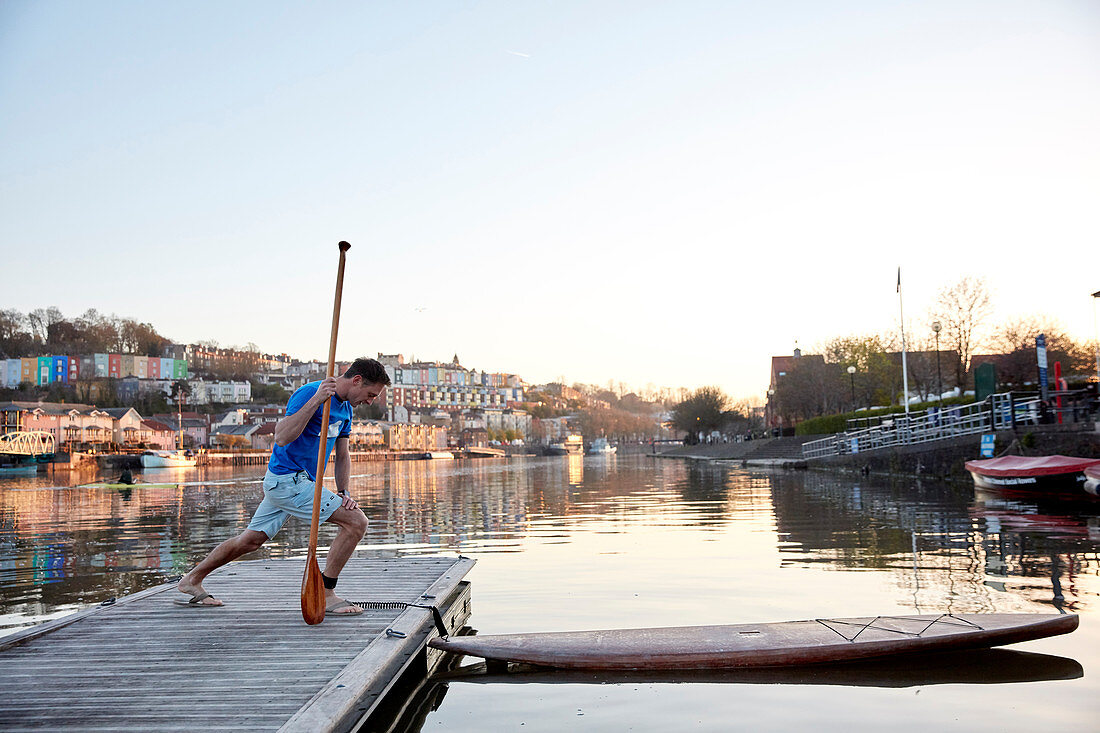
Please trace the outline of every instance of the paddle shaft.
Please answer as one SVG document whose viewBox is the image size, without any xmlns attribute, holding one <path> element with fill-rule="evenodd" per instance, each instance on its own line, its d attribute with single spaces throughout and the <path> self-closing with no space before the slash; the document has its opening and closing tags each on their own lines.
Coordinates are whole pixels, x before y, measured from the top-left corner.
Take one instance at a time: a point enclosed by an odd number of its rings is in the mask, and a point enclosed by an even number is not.
<svg viewBox="0 0 1100 733">
<path fill-rule="evenodd" d="M 319 623 L 319 620 L 312 620 L 311 616 L 315 617 L 317 607 L 321 609 L 320 619 L 323 619 L 324 599 L 324 586 L 310 580 L 310 575 L 320 575 L 316 554 L 319 525 L 319 514 L 328 443 L 328 430 L 330 415 L 331 397 L 324 402 L 320 429 L 310 534 L 305 573 L 303 580 L 302 605 L 303 615 L 307 623 Z M 326 378 L 333 378 L 335 367 L 335 354 L 339 324 L 346 253 L 351 245 L 343 241 L 339 243 L 340 251 L 331 328 Z M 314 598 L 319 593 L 320 598 Z"/>
</svg>

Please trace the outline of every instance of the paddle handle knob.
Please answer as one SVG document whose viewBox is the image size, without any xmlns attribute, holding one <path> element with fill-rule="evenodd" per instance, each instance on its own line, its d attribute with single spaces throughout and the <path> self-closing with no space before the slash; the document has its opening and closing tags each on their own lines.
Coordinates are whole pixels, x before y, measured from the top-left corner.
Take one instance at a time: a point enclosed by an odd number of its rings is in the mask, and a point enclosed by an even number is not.
<svg viewBox="0 0 1100 733">
<path fill-rule="evenodd" d="M 347 241 L 341 241 L 337 244 L 341 252 L 345 252 L 349 250 L 351 246 Z"/>
</svg>

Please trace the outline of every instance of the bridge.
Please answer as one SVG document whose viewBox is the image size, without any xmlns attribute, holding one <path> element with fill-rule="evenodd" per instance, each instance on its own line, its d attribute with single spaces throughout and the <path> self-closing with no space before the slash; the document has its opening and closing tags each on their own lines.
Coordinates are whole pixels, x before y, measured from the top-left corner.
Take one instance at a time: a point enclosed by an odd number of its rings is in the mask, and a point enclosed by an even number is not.
<svg viewBox="0 0 1100 733">
<path fill-rule="evenodd" d="M 56 451 L 56 438 L 52 433 L 43 431 L 30 431 L 28 432 L 13 432 L 0 435 L 0 454 L 33 456 L 44 455 L 53 455 Z"/>
</svg>

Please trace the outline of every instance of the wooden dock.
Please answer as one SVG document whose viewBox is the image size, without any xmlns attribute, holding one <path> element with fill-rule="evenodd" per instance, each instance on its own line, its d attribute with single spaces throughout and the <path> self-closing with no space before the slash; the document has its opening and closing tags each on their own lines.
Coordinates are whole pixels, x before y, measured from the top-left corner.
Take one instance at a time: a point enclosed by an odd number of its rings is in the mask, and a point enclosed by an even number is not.
<svg viewBox="0 0 1100 733">
<path fill-rule="evenodd" d="M 371 610 L 352 618 L 329 618 L 318 626 L 306 626 L 300 612 L 300 588 L 304 567 L 303 560 L 262 560 L 233 563 L 212 574 L 203 585 L 228 605 L 221 608 L 186 608 L 172 603 L 180 595 L 170 582 L 0 639 L 0 730 L 172 731 L 197 729 L 300 732 L 353 730 L 362 725 L 399 680 L 423 678 L 439 663 L 442 653 L 425 647 L 436 632 L 430 610 L 411 608 Z M 352 558 L 340 576 L 339 593 L 351 601 L 436 604 L 451 635 L 464 626 L 470 611 L 469 584 L 461 581 L 475 561 L 460 557 Z"/>
</svg>

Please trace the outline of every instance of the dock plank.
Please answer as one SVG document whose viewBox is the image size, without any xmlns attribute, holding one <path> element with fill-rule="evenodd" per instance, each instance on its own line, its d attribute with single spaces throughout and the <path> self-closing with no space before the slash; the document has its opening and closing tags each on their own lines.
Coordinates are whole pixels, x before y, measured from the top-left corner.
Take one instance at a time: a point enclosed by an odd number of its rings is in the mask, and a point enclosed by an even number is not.
<svg viewBox="0 0 1100 733">
<path fill-rule="evenodd" d="M 260 560 L 231 564 L 208 577 L 206 588 L 228 604 L 221 608 L 185 608 L 171 602 L 180 595 L 170 583 L 125 597 L 110 605 L 93 608 L 0 639 L 0 700 L 0 730 L 171 730 L 200 727 L 231 730 L 345 730 L 370 711 L 414 657 L 423 657 L 424 645 L 434 631 L 430 612 L 417 608 L 373 609 L 353 618 L 331 618 L 312 628 L 303 622 L 299 603 L 304 560 Z M 463 557 L 419 557 L 411 558 L 354 558 L 341 575 L 340 594 L 354 601 L 421 602 L 427 594 L 439 603 L 458 597 L 460 583 L 474 562 Z M 453 629 L 466 620 L 452 612 L 447 622 Z M 403 631 L 406 638 L 387 636 L 386 629 Z M 335 712 L 317 714 L 330 705 Z"/>
</svg>

